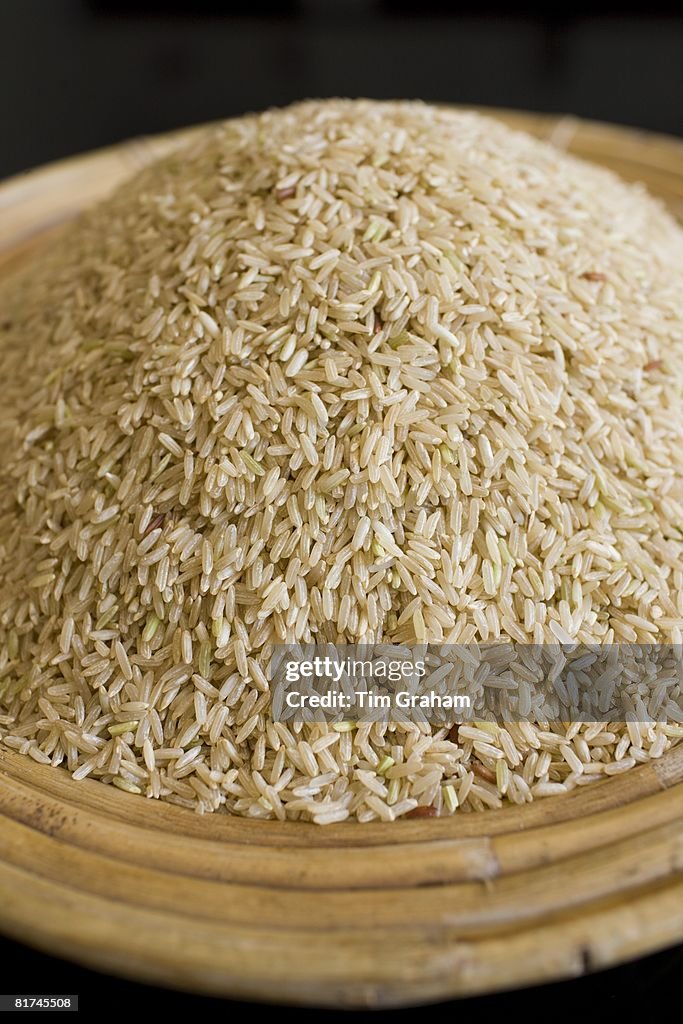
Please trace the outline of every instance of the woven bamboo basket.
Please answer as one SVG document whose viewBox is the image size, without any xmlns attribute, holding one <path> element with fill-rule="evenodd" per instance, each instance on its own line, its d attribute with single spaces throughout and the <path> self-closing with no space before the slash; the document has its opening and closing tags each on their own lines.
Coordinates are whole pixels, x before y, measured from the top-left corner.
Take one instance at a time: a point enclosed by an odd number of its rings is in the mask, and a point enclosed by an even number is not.
<svg viewBox="0 0 683 1024">
<path fill-rule="evenodd" d="M 587 788 L 520 808 L 369 826 L 255 822 L 221 815 L 201 817 L 171 806 L 159 806 L 91 781 L 74 783 L 64 771 L 45 768 L 10 751 L 0 751 L 0 931 L 44 950 L 109 972 L 199 992 L 319 1006 L 393 1006 L 472 994 L 581 975 L 683 940 L 683 746 L 657 761 Z M 39 169 L 0 185 L 0 273 L 39 247 L 52 232 L 139 167 L 191 135 L 193 131 L 136 141 Z M 645 183 L 683 219 L 683 143 L 607 125 L 499 111 L 504 120 Z"/>
</svg>

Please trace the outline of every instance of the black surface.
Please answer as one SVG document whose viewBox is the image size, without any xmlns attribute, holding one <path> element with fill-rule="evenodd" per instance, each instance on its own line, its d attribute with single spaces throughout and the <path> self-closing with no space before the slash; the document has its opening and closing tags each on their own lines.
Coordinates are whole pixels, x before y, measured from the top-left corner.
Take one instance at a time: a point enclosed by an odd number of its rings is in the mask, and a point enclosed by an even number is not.
<svg viewBox="0 0 683 1024">
<path fill-rule="evenodd" d="M 440 0 L 249 0 L 175 0 L 0 0 L 0 177 L 57 158 L 128 138 L 312 96 L 355 95 L 406 97 L 565 112 L 683 135 L 683 19 L 670 13 L 665 3 L 549 3 L 541 15 L 530 2 L 513 6 L 497 0 L 466 4 Z M 391 1018 L 452 1020 L 458 1012 L 529 1014 L 581 1012 L 590 1019 L 601 1010 L 613 1013 L 678 1005 L 683 962 L 683 947 L 614 970 L 552 986 L 419 1010 L 392 1011 Z M 80 994 L 82 1013 L 126 1008 L 135 1021 L 143 1009 L 174 1013 L 253 1013 L 253 1007 L 173 993 L 101 976 L 0 939 L 0 991 Z M 279 1015 L 331 1020 L 337 1014 L 283 1009 Z"/>
<path fill-rule="evenodd" d="M 236 0 L 232 4 L 208 0 L 133 3 L 122 0 L 0 0 L 0 177 L 55 158 L 149 132 L 160 131 L 316 95 L 404 97 L 565 112 L 683 135 L 683 18 L 669 15 L 660 1 L 640 12 L 634 4 L 624 4 L 620 15 L 613 2 L 547 3 L 542 17 L 529 14 L 530 2 L 517 9 L 498 0 L 467 4 L 431 0 Z"/>
</svg>

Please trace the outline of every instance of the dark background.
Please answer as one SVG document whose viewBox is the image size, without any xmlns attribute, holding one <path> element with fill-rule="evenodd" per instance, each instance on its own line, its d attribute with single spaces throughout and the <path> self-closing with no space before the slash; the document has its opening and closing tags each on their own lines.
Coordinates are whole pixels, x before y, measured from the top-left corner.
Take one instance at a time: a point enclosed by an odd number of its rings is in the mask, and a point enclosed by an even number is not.
<svg viewBox="0 0 683 1024">
<path fill-rule="evenodd" d="M 0 178 L 51 160 L 137 135 L 161 131 L 313 96 L 419 97 L 434 101 L 503 106 L 573 114 L 683 135 L 683 17 L 672 15 L 665 4 L 547 3 L 542 13 L 530 2 L 513 6 L 502 2 L 459 3 L 436 0 L 242 0 L 227 4 L 209 0 L 134 3 L 123 0 L 0 0 Z M 391 1014 L 391 1020 L 452 1019 L 456 1013 L 519 1012 L 533 1017 L 582 1012 L 588 1015 L 678 1004 L 683 966 L 683 947 L 600 975 L 524 992 Z M 143 1009 L 181 1014 L 254 1012 L 252 1008 L 160 991 L 99 976 L 0 939 L 0 991 L 79 994 L 86 1015 L 105 1003 L 112 1011 L 130 1008 L 137 1020 Z M 278 1010 L 278 1017 L 314 1019 L 319 1013 Z"/>
<path fill-rule="evenodd" d="M 500 0 L 461 3 L 445 0 L 188 0 L 134 3 L 130 0 L 0 0 L 0 177 L 63 156 L 140 134 L 170 129 L 313 96 L 420 97 L 429 100 L 565 112 L 683 135 L 683 18 L 674 16 L 657 0 L 648 5 L 611 4 L 593 0 L 548 0 L 535 15 L 533 2 L 512 5 Z"/>
</svg>

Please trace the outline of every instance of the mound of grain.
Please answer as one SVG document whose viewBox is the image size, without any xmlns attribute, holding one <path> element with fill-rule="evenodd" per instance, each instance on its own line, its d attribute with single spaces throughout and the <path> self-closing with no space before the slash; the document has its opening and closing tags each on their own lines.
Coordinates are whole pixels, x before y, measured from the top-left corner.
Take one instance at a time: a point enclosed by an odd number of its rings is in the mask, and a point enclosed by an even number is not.
<svg viewBox="0 0 683 1024">
<path fill-rule="evenodd" d="M 680 725 L 489 725 L 452 732 L 409 725 L 287 728 L 270 720 L 266 649 L 272 639 L 492 641 L 680 642 L 683 610 L 683 345 L 683 233 L 642 190 L 483 117 L 415 104 L 334 101 L 308 104 L 226 123 L 144 172 L 75 224 L 2 292 L 3 405 L 0 414 L 0 728 L 6 744 L 46 764 L 199 810 L 327 822 L 490 807 L 563 791 L 662 754 L 682 733 Z"/>
</svg>

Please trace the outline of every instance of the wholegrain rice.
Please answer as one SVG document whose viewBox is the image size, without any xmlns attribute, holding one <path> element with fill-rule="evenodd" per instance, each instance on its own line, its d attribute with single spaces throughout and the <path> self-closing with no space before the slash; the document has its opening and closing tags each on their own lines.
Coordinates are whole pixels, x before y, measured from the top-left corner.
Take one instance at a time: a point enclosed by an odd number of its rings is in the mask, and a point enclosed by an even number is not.
<svg viewBox="0 0 683 1024">
<path fill-rule="evenodd" d="M 203 811 L 327 823 L 466 812 L 549 797 L 663 755 L 683 734 L 673 711 L 668 723 L 484 723 L 447 730 L 409 723 L 288 726 L 270 719 L 267 664 L 272 641 L 597 643 L 680 642 L 683 612 L 683 233 L 644 190 L 482 116 L 409 103 L 326 101 L 226 122 L 147 169 L 70 227 L 28 266 L 3 282 L 0 336 L 5 384 L 0 423 L 0 736 L 9 749 L 124 790 Z"/>
</svg>

